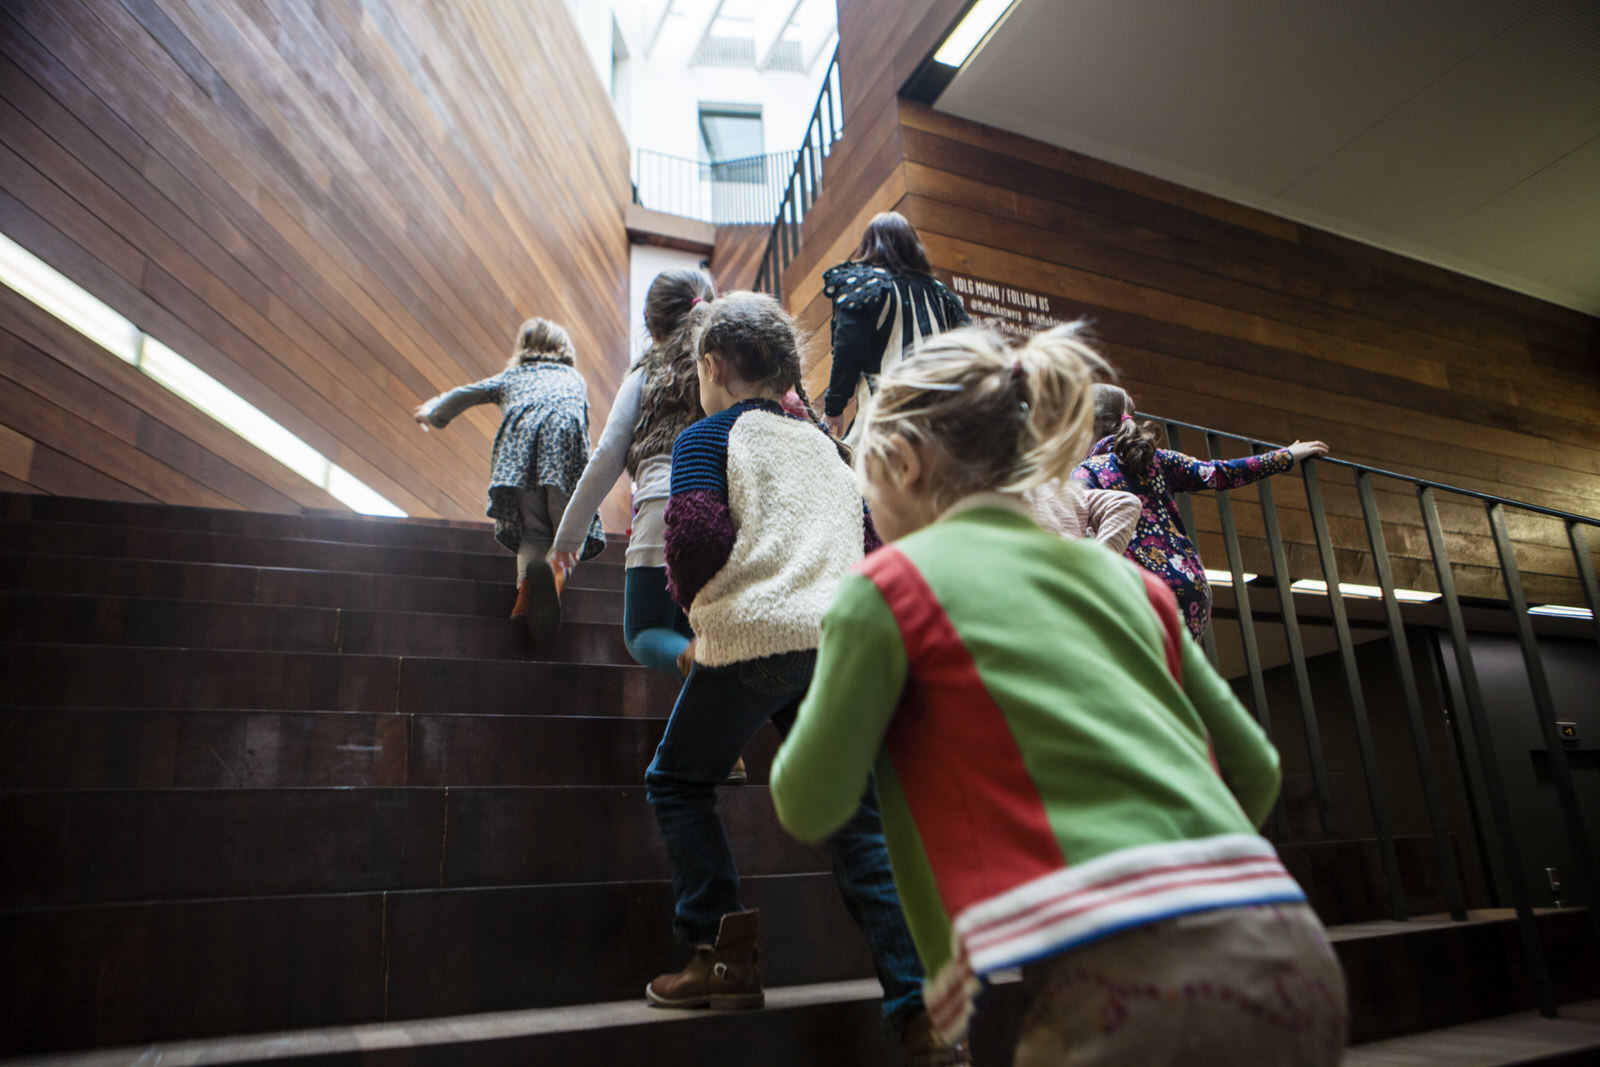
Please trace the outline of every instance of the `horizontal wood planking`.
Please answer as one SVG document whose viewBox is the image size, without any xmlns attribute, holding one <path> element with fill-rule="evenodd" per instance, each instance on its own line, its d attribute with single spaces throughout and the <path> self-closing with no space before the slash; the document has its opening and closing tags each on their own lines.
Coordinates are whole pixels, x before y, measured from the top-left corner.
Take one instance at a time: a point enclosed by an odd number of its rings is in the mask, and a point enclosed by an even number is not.
<svg viewBox="0 0 1600 1067">
<path fill-rule="evenodd" d="M 410 407 L 439 390 L 492 373 L 502 365 L 521 318 L 542 313 L 570 328 L 592 388 L 592 422 L 597 433 L 626 362 L 627 148 L 619 126 L 563 7 L 482 0 L 466 5 L 351 8 L 312 0 L 263 7 L 245 2 L 94 5 L 69 3 L 10 5 L 0 20 L 0 161 L 0 228 L 413 514 L 462 518 L 479 516 L 495 412 L 474 410 L 442 434 L 423 437 L 409 419 Z M 628 524 L 620 495 L 606 510 L 611 526 Z M 170 427 L 198 441 L 193 426 Z"/>
</svg>

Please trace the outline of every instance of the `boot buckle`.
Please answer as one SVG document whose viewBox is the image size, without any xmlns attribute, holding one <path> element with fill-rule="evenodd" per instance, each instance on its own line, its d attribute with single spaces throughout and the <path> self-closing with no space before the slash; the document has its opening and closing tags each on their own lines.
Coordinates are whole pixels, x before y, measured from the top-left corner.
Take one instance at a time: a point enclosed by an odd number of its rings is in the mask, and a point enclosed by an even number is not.
<svg viewBox="0 0 1600 1067">
<path fill-rule="evenodd" d="M 725 977 L 728 969 L 727 964 L 719 961 L 715 963 L 712 969 L 714 976 L 720 979 Z"/>
</svg>

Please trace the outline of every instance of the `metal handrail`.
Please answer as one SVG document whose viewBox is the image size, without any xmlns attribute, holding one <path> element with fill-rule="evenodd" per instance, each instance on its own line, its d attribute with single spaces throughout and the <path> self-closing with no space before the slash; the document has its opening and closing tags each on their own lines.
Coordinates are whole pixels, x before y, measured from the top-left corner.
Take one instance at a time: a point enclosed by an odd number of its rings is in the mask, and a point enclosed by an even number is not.
<svg viewBox="0 0 1600 1067">
<path fill-rule="evenodd" d="M 777 211 L 798 154 L 796 150 L 711 162 L 680 157 L 641 148 L 636 154 L 633 187 L 633 201 L 646 208 L 719 225 L 766 224 Z"/>
<path fill-rule="evenodd" d="M 833 146 L 843 135 L 843 114 L 840 97 L 837 49 L 827 68 L 817 103 L 808 122 L 805 136 L 776 215 L 753 287 L 782 300 L 781 274 L 798 253 L 801 243 L 801 225 L 807 212 L 824 189 L 824 161 L 832 152 Z"/>
<path fill-rule="evenodd" d="M 1360 673 L 1339 582 L 1338 566 L 1317 473 L 1324 465 L 1352 469 L 1376 575 L 1422 791 L 1449 912 L 1458 922 L 1468 916 L 1434 764 L 1372 480 L 1387 477 L 1414 488 L 1432 559 L 1464 706 L 1454 710 L 1474 741 L 1494 844 L 1479 851 L 1488 884 L 1493 884 L 1489 852 L 1498 852 L 1509 882 L 1504 888 L 1516 914 L 1524 962 L 1541 1014 L 1556 1015 L 1555 999 L 1495 746 L 1435 498 L 1440 492 L 1483 501 L 1538 720 L 1578 881 L 1590 895 L 1589 919 L 1600 937 L 1600 877 L 1560 735 L 1554 701 L 1534 631 L 1504 513 L 1510 507 L 1562 520 L 1600 644 L 1600 593 L 1583 531 L 1600 523 L 1600 518 L 1534 505 L 1350 461 L 1321 457 L 1299 464 L 1331 618 L 1392 919 L 1407 919 L 1405 896 Z M 1336 829 L 1331 789 L 1274 497 L 1268 480 L 1257 487 L 1320 820 L 1330 838 Z M 1271 721 L 1237 530 L 1227 490 L 1219 490 L 1217 511 L 1235 595 L 1237 616 L 1256 719 L 1269 731 Z M 1164 425 L 1170 447 L 1180 450 L 1180 430 L 1203 432 L 1211 459 L 1221 459 L 1221 440 L 1241 441 L 1255 454 L 1281 445 L 1141 412 L 1138 416 Z M 1194 531 L 1193 511 L 1186 492 L 1177 498 L 1181 520 Z M 1287 840 L 1287 822 L 1280 803 L 1273 817 L 1279 840 Z M 1209 628 L 1202 639 L 1207 655 L 1216 662 L 1216 643 Z M 1453 705 L 1452 692 L 1445 686 L 1440 696 Z"/>
<path fill-rule="evenodd" d="M 1318 463 L 1339 466 L 1411 483 L 1419 487 L 1428 487 L 1488 502 L 1503 503 L 1531 512 L 1565 520 L 1600 527 L 1600 517 L 1568 512 L 1459 487 L 1417 476 L 1395 472 L 1329 456 L 1318 457 Z M 1249 445 L 1277 449 L 1285 446 L 1142 412 L 1135 414 L 1137 418 L 1196 431 Z"/>
</svg>

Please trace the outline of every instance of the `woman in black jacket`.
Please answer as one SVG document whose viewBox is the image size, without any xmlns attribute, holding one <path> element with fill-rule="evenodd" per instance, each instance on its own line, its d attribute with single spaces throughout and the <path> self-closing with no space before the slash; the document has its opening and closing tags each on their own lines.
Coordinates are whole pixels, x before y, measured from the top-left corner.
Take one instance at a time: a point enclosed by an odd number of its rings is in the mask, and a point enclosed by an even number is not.
<svg viewBox="0 0 1600 1067">
<path fill-rule="evenodd" d="M 869 395 L 875 378 L 915 352 L 918 346 L 930 336 L 971 323 L 960 299 L 933 276 L 926 252 L 912 224 L 898 212 L 883 212 L 871 219 L 852 258 L 824 272 L 824 292 L 833 302 L 832 333 L 832 369 L 824 406 L 825 419 L 834 433 L 853 445 L 854 426 L 847 436 L 845 414 L 850 400 L 855 399 L 857 413 Z"/>
</svg>

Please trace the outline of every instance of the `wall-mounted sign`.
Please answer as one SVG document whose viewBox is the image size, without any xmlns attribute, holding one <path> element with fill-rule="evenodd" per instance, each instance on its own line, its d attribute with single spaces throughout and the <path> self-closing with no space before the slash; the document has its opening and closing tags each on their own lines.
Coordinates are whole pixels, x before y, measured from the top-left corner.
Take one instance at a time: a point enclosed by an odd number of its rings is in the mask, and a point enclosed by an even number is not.
<svg viewBox="0 0 1600 1067">
<path fill-rule="evenodd" d="M 1025 339 L 1041 331 L 1068 321 L 1057 316 L 1051 309 L 1061 307 L 1062 301 L 1045 294 L 1018 289 L 998 283 L 959 274 L 951 274 L 949 288 L 961 297 L 969 314 L 976 323 L 990 326 L 1008 336 Z"/>
</svg>

